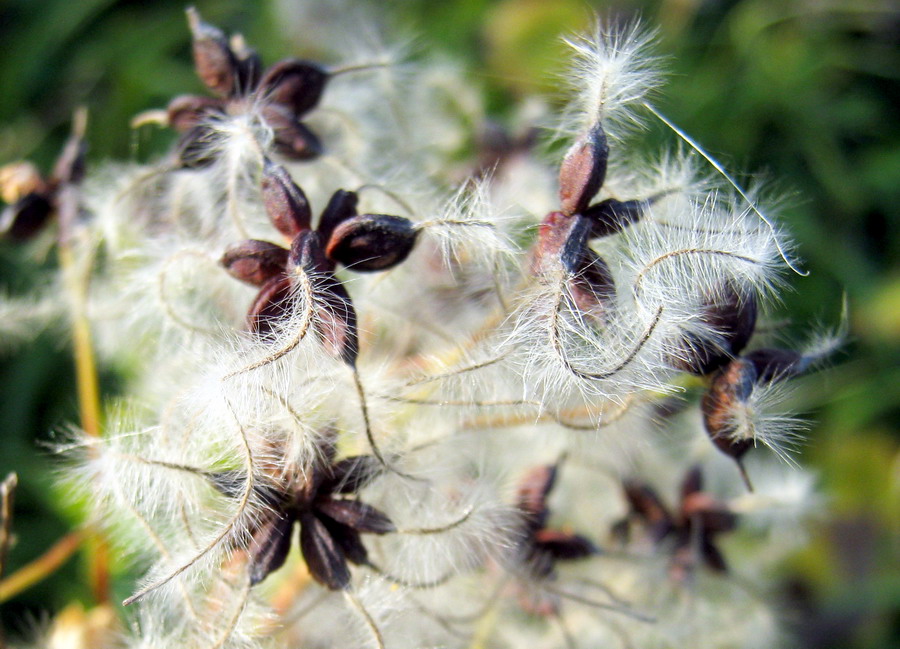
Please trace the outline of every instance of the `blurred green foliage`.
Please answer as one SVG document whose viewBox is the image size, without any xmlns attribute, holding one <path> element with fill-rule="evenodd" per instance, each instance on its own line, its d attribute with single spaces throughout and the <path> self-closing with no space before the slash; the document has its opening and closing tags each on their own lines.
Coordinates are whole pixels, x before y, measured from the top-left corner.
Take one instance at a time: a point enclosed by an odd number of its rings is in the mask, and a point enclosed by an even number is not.
<svg viewBox="0 0 900 649">
<path fill-rule="evenodd" d="M 847 350 L 832 368 L 806 381 L 803 405 L 817 421 L 801 460 L 819 471 L 830 513 L 813 532 L 813 542 L 785 570 L 785 594 L 804 615 L 795 624 L 806 648 L 876 648 L 900 642 L 900 297 L 900 119 L 900 10 L 888 0 L 621 1 L 591 5 L 583 0 L 458 0 L 443 2 L 408 0 L 392 4 L 396 21 L 421 37 L 420 42 L 462 60 L 487 93 L 491 111 L 501 120 L 514 100 L 537 91 L 559 101 L 557 79 L 565 49 L 557 36 L 590 28 L 593 14 L 625 20 L 640 14 L 646 23 L 660 25 L 660 52 L 666 54 L 672 79 L 660 109 L 733 169 L 753 170 L 788 195 L 779 214 L 795 237 L 810 277 L 794 277 L 781 314 L 790 319 L 789 339 L 804 340 L 813 322 L 836 323 L 843 293 L 849 297 L 851 332 Z M 159 0 L 4 0 L 0 16 L 0 164 L 25 157 L 47 167 L 64 139 L 73 107 L 83 104 L 90 108 L 91 159 L 147 159 L 163 151 L 172 138 L 164 133 L 132 132 L 128 121 L 142 110 L 164 106 L 171 96 L 201 88 L 191 69 L 189 36 L 180 4 Z M 52 484 L 54 462 L 40 445 L 77 418 L 68 342 L 49 332 L 27 347 L 2 353 L 0 405 L 0 474 L 16 469 L 21 477 L 15 525 L 18 542 L 11 555 L 11 571 L 35 557 L 71 528 Z M 277 28 L 280 3 L 220 0 L 196 3 L 210 21 L 244 33 L 266 61 L 304 53 L 302 33 L 294 39 Z M 2 622 L 8 628 L 26 628 L 73 598 L 88 599 L 82 566 L 73 561 L 56 575 L 3 607 Z M 0 249 L 4 291 L 23 292 L 40 270 L 6 243 Z M 109 373 L 103 382 L 106 393 L 115 393 L 115 377 Z"/>
</svg>

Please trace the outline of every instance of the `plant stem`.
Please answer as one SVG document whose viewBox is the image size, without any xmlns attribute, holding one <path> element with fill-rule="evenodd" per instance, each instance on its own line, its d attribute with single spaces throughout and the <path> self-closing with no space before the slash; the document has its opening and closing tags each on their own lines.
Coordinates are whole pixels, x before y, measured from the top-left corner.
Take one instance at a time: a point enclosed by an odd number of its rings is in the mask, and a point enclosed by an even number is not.
<svg viewBox="0 0 900 649">
<path fill-rule="evenodd" d="M 71 184 L 60 192 L 58 208 L 60 227 L 58 246 L 58 255 L 70 303 L 75 369 L 81 428 L 88 436 L 99 437 L 101 433 L 101 412 L 99 383 L 92 343 L 90 324 L 87 314 L 87 299 L 89 279 L 88 270 L 79 268 L 73 244 L 75 240 L 75 222 L 78 212 L 79 198 L 77 190 Z M 108 547 L 104 539 L 96 535 L 90 540 L 88 552 L 91 587 L 96 603 L 101 604 L 109 602 L 109 564 Z"/>
<path fill-rule="evenodd" d="M 81 426 L 85 433 L 93 437 L 99 437 L 101 430 L 100 401 L 99 383 L 93 351 L 90 326 L 86 313 L 87 283 L 79 275 L 71 246 L 66 242 L 61 242 L 59 250 L 60 263 L 65 276 L 72 300 L 71 309 L 74 355 Z"/>
<path fill-rule="evenodd" d="M 11 530 L 11 526 L 13 511 L 14 494 L 18 481 L 16 473 L 10 473 L 0 485 L 0 579 L 2 579 L 5 570 L 7 554 L 12 539 Z"/>
<path fill-rule="evenodd" d="M 68 533 L 42 555 L 0 582 L 0 603 L 3 603 L 49 576 L 67 561 L 75 552 L 81 544 L 86 534 L 82 531 Z"/>
</svg>

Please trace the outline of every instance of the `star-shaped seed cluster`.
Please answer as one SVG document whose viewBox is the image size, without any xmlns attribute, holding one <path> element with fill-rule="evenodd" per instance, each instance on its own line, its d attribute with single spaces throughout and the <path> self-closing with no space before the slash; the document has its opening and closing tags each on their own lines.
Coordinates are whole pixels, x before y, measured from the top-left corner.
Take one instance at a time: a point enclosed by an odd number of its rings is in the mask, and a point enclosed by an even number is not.
<svg viewBox="0 0 900 649">
<path fill-rule="evenodd" d="M 192 32 L 195 69 L 200 79 L 215 96 L 185 95 L 175 97 L 166 109 L 168 124 L 182 134 L 177 149 L 180 167 L 201 168 L 212 164 L 216 158 L 216 136 L 215 122 L 231 116 L 258 112 L 259 118 L 273 132 L 273 147 L 280 155 L 293 160 L 309 160 L 322 153 L 321 140 L 300 120 L 318 105 L 331 74 L 325 68 L 314 62 L 296 59 L 285 59 L 264 70 L 259 56 L 238 34 L 229 38 L 218 28 L 203 21 L 195 8 L 189 8 L 188 21 Z"/>
<path fill-rule="evenodd" d="M 316 229 L 312 229 L 312 212 L 306 196 L 284 167 L 265 160 L 262 181 L 263 201 L 268 215 L 275 228 L 291 242 L 290 249 L 266 241 L 248 240 L 226 251 L 221 262 L 231 275 L 261 289 L 248 312 L 248 329 L 263 338 L 270 337 L 292 311 L 297 294 L 305 291 L 313 304 L 315 330 L 328 352 L 354 367 L 359 350 L 356 314 L 349 294 L 334 273 L 338 265 L 362 272 L 386 270 L 404 261 L 415 245 L 419 232 L 409 219 L 393 215 L 357 213 L 358 195 L 353 191 L 337 190 L 320 216 Z"/>
<path fill-rule="evenodd" d="M 722 502 L 703 491 L 703 478 L 698 466 L 688 471 L 682 482 L 678 507 L 674 513 L 669 510 L 653 487 L 643 482 L 634 480 L 624 482 L 624 493 L 629 509 L 627 517 L 614 528 L 618 535 L 627 541 L 631 521 L 639 521 L 653 545 L 667 547 L 671 555 L 670 572 L 675 581 L 684 582 L 689 578 L 697 565 L 701 564 L 717 572 L 726 572 L 727 564 L 717 545 L 717 536 L 733 530 L 737 524 L 737 516 Z"/>
<path fill-rule="evenodd" d="M 280 471 L 274 471 L 270 479 L 253 486 L 255 494 L 266 506 L 249 531 L 249 576 L 251 585 L 257 584 L 283 565 L 289 553 L 295 522 L 300 524 L 300 550 L 311 575 L 319 583 L 332 590 L 343 590 L 350 587 L 351 578 L 349 564 L 369 565 L 368 555 L 360 535 L 366 533 L 382 535 L 397 530 L 389 517 L 377 509 L 354 498 L 362 488 L 379 475 L 381 464 L 373 455 L 350 456 L 337 461 L 334 434 L 325 436 L 319 446 L 320 460 L 303 470 L 286 475 Z M 223 472 L 210 475 L 213 485 L 226 496 L 237 496 L 246 477 L 238 472 Z"/>
</svg>

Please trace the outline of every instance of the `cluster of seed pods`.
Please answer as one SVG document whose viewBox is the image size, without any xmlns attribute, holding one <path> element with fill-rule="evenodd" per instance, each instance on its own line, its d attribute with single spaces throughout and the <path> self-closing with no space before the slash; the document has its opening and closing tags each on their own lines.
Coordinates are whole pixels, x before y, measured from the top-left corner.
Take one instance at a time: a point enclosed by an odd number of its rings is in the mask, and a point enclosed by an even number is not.
<svg viewBox="0 0 900 649">
<path fill-rule="evenodd" d="M 322 153 L 321 140 L 300 120 L 318 105 L 331 74 L 315 62 L 288 58 L 264 70 L 259 56 L 238 33 L 229 39 L 220 29 L 203 21 L 195 9 L 189 8 L 188 19 L 193 36 L 193 55 L 198 77 L 216 97 L 188 95 L 178 96 L 169 103 L 166 111 L 168 124 L 181 133 L 177 149 L 177 162 L 181 167 L 198 168 L 212 164 L 216 158 L 216 140 L 215 121 L 231 115 L 249 113 L 253 108 L 273 134 L 273 147 L 280 155 L 293 160 L 309 160 Z"/>
<path fill-rule="evenodd" d="M 348 563 L 373 567 L 360 537 L 360 533 L 385 534 L 396 531 L 396 527 L 383 512 L 358 500 L 358 492 L 380 473 L 380 464 L 373 455 L 350 456 L 336 461 L 336 440 L 332 430 L 318 444 L 322 459 L 305 472 L 286 475 L 276 467 L 267 472 L 267 482 L 253 486 L 257 496 L 267 507 L 249 530 L 249 577 L 251 585 L 256 585 L 284 564 L 289 552 L 295 522 L 300 524 L 300 550 L 312 577 L 330 590 L 344 590 L 350 587 L 351 579 Z M 208 475 L 209 480 L 224 495 L 235 497 L 240 493 L 244 477 L 240 472 L 223 472 Z"/>
<path fill-rule="evenodd" d="M 570 561 L 587 558 L 598 553 L 598 548 L 586 537 L 572 532 L 550 528 L 548 522 L 551 513 L 547 500 L 557 478 L 560 465 L 556 464 L 536 466 L 527 472 L 519 486 L 516 508 L 522 519 L 517 558 L 532 580 L 551 581 L 556 578 L 556 564 L 560 561 Z M 551 598 L 532 598 L 522 589 L 518 597 L 523 608 L 533 614 L 545 616 L 558 614 L 558 602 Z"/>
<path fill-rule="evenodd" d="M 708 378 L 711 382 L 701 404 L 706 431 L 718 449 L 737 461 L 747 485 L 751 485 L 740 459 L 756 442 L 753 432 L 740 425 L 741 411 L 748 408 L 754 389 L 798 375 L 810 367 L 817 357 L 783 349 L 759 349 L 740 356 L 754 334 L 758 312 L 757 296 L 734 280 L 724 280 L 703 302 L 699 320 L 710 334 L 703 337 L 688 332 L 675 346 L 678 351 L 667 359 L 673 368 Z M 560 167 L 559 176 L 560 210 L 549 213 L 541 223 L 534 251 L 532 270 L 537 277 L 552 277 L 561 271 L 565 279 L 566 297 L 577 312 L 602 328 L 615 297 L 614 281 L 608 266 L 589 246 L 589 241 L 618 233 L 641 219 L 649 208 L 662 195 L 643 200 L 619 200 L 611 198 L 590 204 L 605 182 L 609 152 L 608 139 L 599 120 L 570 147 Z M 597 378 L 567 364 L 569 370 L 581 378 Z"/>
<path fill-rule="evenodd" d="M 748 487 L 753 489 L 741 459 L 756 443 L 755 431 L 745 423 L 750 418 L 744 415 L 752 409 L 751 400 L 755 391 L 767 385 L 794 377 L 806 371 L 818 358 L 814 355 L 805 355 L 793 350 L 773 348 L 762 348 L 741 355 L 755 331 L 758 313 L 757 299 L 753 293 L 729 281 L 722 284 L 716 294 L 705 299 L 700 319 L 716 336 L 703 338 L 687 335 L 680 345 L 679 357 L 671 362 L 676 368 L 709 379 L 709 386 L 701 401 L 701 408 L 706 432 L 719 450 L 735 460 Z"/>
<path fill-rule="evenodd" d="M 641 218 L 650 201 L 606 199 L 595 204 L 590 204 L 605 182 L 609 151 L 608 139 L 599 121 L 582 136 L 568 151 L 560 167 L 559 178 L 560 210 L 549 213 L 541 223 L 535 249 L 533 270 L 537 276 L 547 276 L 558 270 L 565 272 L 567 288 L 576 309 L 602 326 L 605 322 L 604 314 L 616 294 L 612 276 L 606 264 L 588 245 L 589 240 L 607 236 L 620 231 Z"/>
<path fill-rule="evenodd" d="M 361 272 L 386 270 L 404 261 L 415 245 L 419 232 L 409 219 L 393 215 L 357 213 L 358 195 L 353 191 L 337 190 L 320 216 L 316 228 L 312 229 L 312 211 L 305 195 L 284 167 L 267 160 L 263 168 L 262 195 L 266 211 L 274 227 L 291 242 L 290 250 L 266 241 L 249 240 L 231 248 L 224 254 L 221 263 L 231 275 L 261 289 L 248 312 L 248 329 L 263 339 L 272 337 L 277 326 L 294 311 L 298 295 L 305 301 L 303 308 L 311 310 L 314 329 L 329 353 L 353 367 L 359 354 L 356 314 L 350 296 L 334 272 L 338 265 Z"/>
<path fill-rule="evenodd" d="M 623 488 L 628 508 L 627 516 L 613 527 L 614 535 L 624 542 L 628 541 L 633 520 L 641 525 L 650 541 L 657 546 L 667 545 L 671 554 L 670 573 L 677 582 L 684 582 L 690 577 L 698 562 L 715 571 L 726 572 L 727 564 L 716 542 L 716 536 L 736 528 L 738 517 L 722 502 L 703 491 L 703 478 L 699 467 L 692 467 L 681 482 L 680 499 L 677 510 L 673 515 L 653 487 L 641 481 L 629 480 L 624 483 Z"/>
</svg>

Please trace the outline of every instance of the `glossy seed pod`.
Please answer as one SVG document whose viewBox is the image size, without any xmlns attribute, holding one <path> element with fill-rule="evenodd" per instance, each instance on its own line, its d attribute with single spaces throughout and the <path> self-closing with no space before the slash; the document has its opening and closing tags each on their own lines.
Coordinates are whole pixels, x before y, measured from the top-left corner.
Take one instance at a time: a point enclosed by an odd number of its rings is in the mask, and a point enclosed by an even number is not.
<svg viewBox="0 0 900 649">
<path fill-rule="evenodd" d="M 560 267 L 566 274 L 567 288 L 576 308 L 583 313 L 602 319 L 604 312 L 610 309 L 615 296 L 615 288 L 612 276 L 605 262 L 587 246 L 591 225 L 590 221 L 580 215 L 567 216 L 561 212 L 553 212 L 547 216 L 540 225 L 532 270 L 538 275 L 548 274 Z"/>
<path fill-rule="evenodd" d="M 288 259 L 288 250 L 269 242 L 257 240 L 248 240 L 229 249 L 223 256 L 220 263 L 232 276 L 251 285 L 260 286 L 273 278 L 284 274 Z"/>
<path fill-rule="evenodd" d="M 309 230 L 311 226 L 311 209 L 308 201 L 302 190 L 293 180 L 289 173 L 284 167 L 266 159 L 263 170 L 261 185 L 262 198 L 266 212 L 276 229 L 289 239 L 294 239 L 299 233 Z"/>
<path fill-rule="evenodd" d="M 621 232 L 628 226 L 638 221 L 642 218 L 649 206 L 649 201 L 643 200 L 637 200 L 621 201 L 610 198 L 593 205 L 583 211 L 582 215 L 591 222 L 590 238 L 600 238 Z"/>
<path fill-rule="evenodd" d="M 258 85 L 268 101 L 288 107 L 299 118 L 318 105 L 329 77 L 328 73 L 320 66 L 313 62 L 295 59 L 289 59 L 278 62 L 268 69 Z"/>
<path fill-rule="evenodd" d="M 365 214 L 347 219 L 335 227 L 330 237 L 325 251 L 328 258 L 355 271 L 366 272 L 386 270 L 404 261 L 415 245 L 419 232 L 410 220 L 402 217 L 379 214 Z"/>
<path fill-rule="evenodd" d="M 306 231 L 297 236 L 292 245 L 289 260 L 289 275 L 293 275 L 291 268 L 302 269 L 310 279 L 314 298 L 315 330 L 327 352 L 351 366 L 355 366 L 359 351 L 357 320 L 356 313 L 349 294 L 330 269 L 331 265 L 324 253 L 318 232 Z"/>
<path fill-rule="evenodd" d="M 339 189 L 331 197 L 326 207 L 323 211 L 316 229 L 323 241 L 328 242 L 335 228 L 343 222 L 357 215 L 358 196 L 355 192 Z"/>
<path fill-rule="evenodd" d="M 311 160 L 321 155 L 323 151 L 323 146 L 319 137 L 297 119 L 296 115 L 288 108 L 282 105 L 270 104 L 262 107 L 261 112 L 265 122 L 273 130 L 274 140 L 274 148 L 280 155 L 293 160 Z"/>
<path fill-rule="evenodd" d="M 756 297 L 748 291 L 737 287 L 733 282 L 726 282 L 721 288 L 704 300 L 700 320 L 709 330 L 710 335 L 702 336 L 688 334 L 680 344 L 677 358 L 673 359 L 672 365 L 678 369 L 700 375 L 708 375 L 721 367 L 739 355 L 751 338 L 757 321 L 758 309 Z"/>
<path fill-rule="evenodd" d="M 604 182 L 607 168 L 609 148 L 606 135 L 599 122 L 577 140 L 568 151 L 560 167 L 559 180 L 559 194 L 561 211 L 568 215 L 579 213 L 585 210 Z"/>
<path fill-rule="evenodd" d="M 203 21 L 195 8 L 191 7 L 187 9 L 188 22 L 193 36 L 192 45 L 195 69 L 200 79 L 210 90 L 223 97 L 231 96 L 235 88 L 237 65 L 224 33 L 217 28 Z"/>
<path fill-rule="evenodd" d="M 701 408 L 705 429 L 710 438 L 720 451 L 736 460 L 740 459 L 754 444 L 754 438 L 742 435 L 739 422 L 741 409 L 745 407 L 757 382 L 757 372 L 752 362 L 740 358 L 732 361 L 715 375 L 709 388 L 701 402 Z"/>
</svg>

